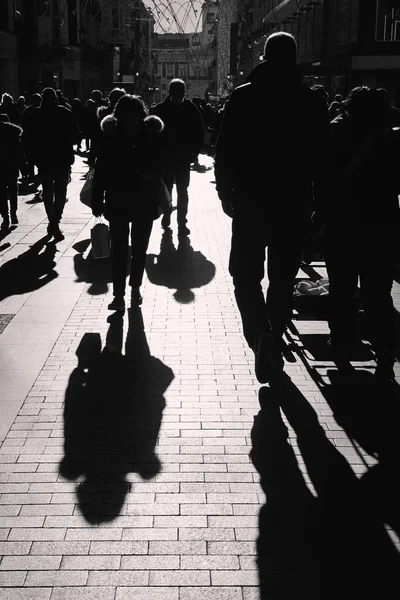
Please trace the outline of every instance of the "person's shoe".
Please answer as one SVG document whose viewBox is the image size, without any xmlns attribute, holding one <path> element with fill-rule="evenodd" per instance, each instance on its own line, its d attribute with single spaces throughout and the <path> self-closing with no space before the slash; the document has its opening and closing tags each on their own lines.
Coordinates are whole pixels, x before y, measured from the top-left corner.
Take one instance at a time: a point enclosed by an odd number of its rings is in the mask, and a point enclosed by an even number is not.
<svg viewBox="0 0 400 600">
<path fill-rule="evenodd" d="M 161 221 L 161 225 L 164 230 L 166 230 L 170 227 L 171 221 L 171 215 L 169 214 L 164 214 Z"/>
<path fill-rule="evenodd" d="M 185 225 L 180 225 L 178 229 L 178 235 L 181 236 L 186 236 L 190 235 L 190 229 Z"/>
<path fill-rule="evenodd" d="M 11 225 L 18 225 L 19 223 L 19 221 L 17 216 L 15 213 L 11 215 Z"/>
<path fill-rule="evenodd" d="M 108 309 L 110 310 L 121 311 L 125 311 L 125 301 L 123 296 L 114 296 L 114 298 L 112 302 L 108 305 Z"/>
<path fill-rule="evenodd" d="M 4 219 L 0 227 L 0 233 L 4 235 L 10 232 L 10 223 L 8 218 L 6 219 Z"/>
<path fill-rule="evenodd" d="M 60 229 L 58 224 L 55 224 L 51 226 L 51 231 L 53 236 L 56 241 L 61 241 L 65 239 L 65 237 L 63 233 Z"/>
<path fill-rule="evenodd" d="M 131 307 L 133 308 L 141 305 L 143 300 L 142 296 L 140 292 L 140 288 L 138 287 L 132 287 L 131 294 Z"/>
<path fill-rule="evenodd" d="M 255 361 L 255 373 L 258 381 L 263 384 L 267 383 L 282 370 L 284 365 L 283 356 L 281 353 L 277 353 L 274 349 L 274 339 L 271 332 L 266 332 L 259 335 L 254 345 Z"/>
</svg>

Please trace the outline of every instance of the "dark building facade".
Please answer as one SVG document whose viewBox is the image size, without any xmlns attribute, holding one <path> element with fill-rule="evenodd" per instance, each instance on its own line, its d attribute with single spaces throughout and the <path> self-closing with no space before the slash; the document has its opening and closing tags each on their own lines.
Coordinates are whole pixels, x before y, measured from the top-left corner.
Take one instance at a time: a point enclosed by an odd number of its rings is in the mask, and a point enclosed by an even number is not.
<svg viewBox="0 0 400 600">
<path fill-rule="evenodd" d="M 267 36 L 273 31 L 284 30 L 293 34 L 297 39 L 299 51 L 299 63 L 307 82 L 311 84 L 322 83 L 333 93 L 345 94 L 356 85 L 364 84 L 388 88 L 394 100 L 400 105 L 400 0 L 241 0 L 239 8 L 238 70 L 245 78 L 250 70 L 257 64 Z"/>
</svg>

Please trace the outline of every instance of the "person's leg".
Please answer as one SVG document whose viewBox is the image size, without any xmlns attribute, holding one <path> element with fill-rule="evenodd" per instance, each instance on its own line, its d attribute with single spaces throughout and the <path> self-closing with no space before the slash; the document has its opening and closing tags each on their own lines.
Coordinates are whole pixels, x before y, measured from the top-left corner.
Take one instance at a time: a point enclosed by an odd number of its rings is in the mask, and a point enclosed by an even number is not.
<svg viewBox="0 0 400 600">
<path fill-rule="evenodd" d="M 113 294 L 117 297 L 122 297 L 125 295 L 129 242 L 129 222 L 123 218 L 110 218 L 111 252 L 113 286 Z"/>
<path fill-rule="evenodd" d="M 67 189 L 70 172 L 70 167 L 59 169 L 55 172 L 54 184 L 55 196 L 54 208 L 53 210 L 52 221 L 54 225 L 58 226 L 61 220 L 66 201 Z"/>
<path fill-rule="evenodd" d="M 377 356 L 378 361 L 386 357 L 391 360 L 393 366 L 396 342 L 395 335 L 395 315 L 393 301 L 391 293 L 393 282 L 396 232 L 392 227 L 382 227 L 380 232 L 378 227 L 369 227 L 365 233 L 362 248 L 360 253 L 361 259 L 360 279 L 361 285 L 361 295 L 367 321 L 369 337 Z M 370 240 L 374 239 L 373 245 Z"/>
<path fill-rule="evenodd" d="M 171 164 L 167 164 L 164 170 L 163 177 L 164 182 L 171 196 L 172 196 L 172 193 L 175 175 L 174 170 Z M 172 207 L 165 211 L 161 223 L 163 229 L 167 229 L 170 225 L 171 219 Z"/>
<path fill-rule="evenodd" d="M 292 314 L 294 281 L 300 265 L 304 238 L 304 229 L 300 224 L 296 227 L 288 227 L 277 224 L 271 228 L 268 244 L 268 258 L 267 265 L 269 285 L 267 292 L 267 312 L 272 328 L 276 349 L 282 351 L 282 338 Z"/>
<path fill-rule="evenodd" d="M 233 279 L 236 302 L 241 315 L 244 335 L 250 347 L 254 349 L 257 338 L 262 334 L 270 330 L 270 326 L 267 314 L 265 301 L 261 285 L 264 274 L 266 235 L 265 228 L 256 219 L 244 218 L 238 215 L 233 218 L 232 229 L 231 249 L 229 263 L 229 272 Z"/>
<path fill-rule="evenodd" d="M 132 288 L 132 292 L 135 293 L 134 290 L 138 290 L 142 283 L 145 266 L 146 256 L 151 233 L 153 224 L 153 219 L 150 217 L 143 217 L 138 219 L 137 219 L 132 223 L 131 236 L 132 249 L 131 270 L 129 283 Z"/>
<path fill-rule="evenodd" d="M 8 190 L 10 201 L 10 207 L 11 221 L 12 225 L 18 224 L 17 212 L 18 208 L 18 181 L 19 169 L 10 169 L 8 173 Z"/>
<path fill-rule="evenodd" d="M 354 320 L 355 312 L 354 297 L 357 289 L 359 269 L 358 258 L 358 243 L 355 238 L 355 227 L 350 230 L 331 226 L 326 233 L 324 250 L 329 284 L 329 304 L 330 308 L 329 323 L 332 346 L 337 348 L 350 346 L 354 340 Z"/>
<path fill-rule="evenodd" d="M 190 163 L 179 165 L 176 170 L 177 201 L 177 217 L 178 227 L 181 232 L 185 232 L 186 228 L 189 198 L 188 193 L 188 189 L 190 182 Z"/>
<path fill-rule="evenodd" d="M 1 171 L 0 176 L 0 215 L 2 218 L 1 230 L 4 231 L 8 230 L 10 225 L 9 213 L 7 193 L 7 183 L 6 178 L 7 174 Z"/>
<path fill-rule="evenodd" d="M 54 196 L 54 175 L 53 171 L 40 169 L 39 174 L 41 181 L 42 185 L 43 193 L 42 195 L 46 213 L 49 221 L 49 225 L 51 224 L 53 216 Z"/>
</svg>

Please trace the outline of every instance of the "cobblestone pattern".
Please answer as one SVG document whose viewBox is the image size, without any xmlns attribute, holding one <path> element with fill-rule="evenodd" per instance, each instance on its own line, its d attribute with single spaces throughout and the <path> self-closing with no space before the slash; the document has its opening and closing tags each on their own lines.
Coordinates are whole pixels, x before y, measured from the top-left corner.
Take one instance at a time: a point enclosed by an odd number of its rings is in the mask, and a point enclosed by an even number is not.
<svg viewBox="0 0 400 600">
<path fill-rule="evenodd" d="M 231 224 L 221 211 L 213 188 L 211 172 L 193 175 L 190 211 L 191 244 L 177 244 L 175 223 L 173 239 L 161 238 L 160 223 L 154 223 L 142 311 L 145 333 L 135 326 L 129 336 L 151 352 L 143 359 L 128 344 L 124 351 L 130 362 L 128 367 L 113 349 L 113 325 L 106 322 L 110 290 L 105 293 L 105 281 L 93 281 L 85 253 L 80 253 L 81 277 L 87 283 L 0 449 L 0 600 L 256 600 L 260 598 L 257 553 L 260 509 L 266 500 L 258 472 L 250 458 L 254 418 L 260 408 L 252 356 L 243 339 L 227 267 Z M 298 358 L 286 367 L 294 384 L 313 408 L 329 442 L 358 478 L 377 461 L 349 438 L 303 362 Z M 107 392 L 88 401 L 80 395 L 74 408 L 74 392 L 94 384 L 86 376 L 92 365 L 78 365 L 77 351 L 86 333 L 100 334 L 103 349 L 107 342 L 113 367 L 104 377 L 99 369 L 94 372 Z M 90 225 L 79 223 L 73 243 L 69 237 L 57 264 L 69 272 L 79 252 L 72 246 L 88 238 Z M 288 437 L 309 491 L 316 494 L 291 426 Z M 299 333 L 326 334 L 326 324 L 320 321 L 298 321 Z M 332 366 L 329 362 L 309 360 L 323 380 Z M 72 439 L 72 464 L 65 466 L 65 434 Z M 75 202 L 80 180 L 75 172 L 70 202 Z M 123 324 L 125 337 L 130 324 L 126 313 Z M 66 429 L 68 420 L 77 427 L 77 432 Z M 371 371 L 373 363 L 367 361 L 360 366 Z M 2 261 L 13 257 L 12 247 Z M 39 234 L 34 229 L 26 243 Z"/>
</svg>

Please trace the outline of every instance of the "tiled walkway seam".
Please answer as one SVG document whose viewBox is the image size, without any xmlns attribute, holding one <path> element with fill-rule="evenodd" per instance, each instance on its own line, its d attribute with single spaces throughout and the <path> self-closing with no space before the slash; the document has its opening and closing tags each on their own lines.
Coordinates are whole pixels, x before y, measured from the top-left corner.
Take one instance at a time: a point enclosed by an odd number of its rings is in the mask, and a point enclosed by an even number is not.
<svg viewBox="0 0 400 600">
<path fill-rule="evenodd" d="M 144 286 L 143 321 L 150 354 L 172 372 L 174 378 L 162 395 L 166 402 L 155 449 L 163 467 L 159 473 L 146 479 L 134 470 L 126 475 L 125 499 L 117 517 L 100 523 L 83 518 L 76 491 L 82 479 L 70 481 L 60 475 L 59 466 L 64 456 L 64 404 L 70 379 L 77 365 L 76 351 L 85 333 L 100 334 L 103 349 L 111 328 L 107 321 L 110 293 L 95 295 L 88 293 L 91 283 L 86 284 L 0 449 L 0 600 L 260 600 L 259 581 L 256 560 L 260 508 L 266 503 L 259 476 L 250 459 L 252 426 L 259 409 L 258 386 L 253 373 L 253 357 L 243 340 L 227 266 L 230 226 L 216 199 L 211 173 L 194 175 L 191 191 L 190 246 L 179 245 L 174 232 L 172 241 L 162 237 L 158 221 L 151 240 L 148 274 Z M 313 407 L 326 435 L 358 475 L 365 470 L 364 460 L 374 463 L 370 456 L 356 451 L 300 360 L 286 367 L 294 383 Z M 160 249 L 162 242 L 172 265 L 181 270 L 179 280 L 163 279 Z M 303 332 L 326 333 L 325 322 L 307 322 L 298 324 Z M 312 487 L 292 430 L 288 433 L 305 480 Z M 110 422 L 118 398 L 109 397 Z M 139 423 L 131 437 L 144 435 Z M 64 256 L 72 260 L 77 251 L 69 249 Z M 97 482 L 107 478 L 107 473 L 97 472 Z M 129 319 L 124 315 L 124 333 L 126 337 Z M 87 238 L 87 226 L 76 239 Z M 172 285 L 187 280 L 186 289 Z M 319 369 L 324 377 L 329 363 Z M 111 485 L 110 504 L 114 500 Z"/>
</svg>

